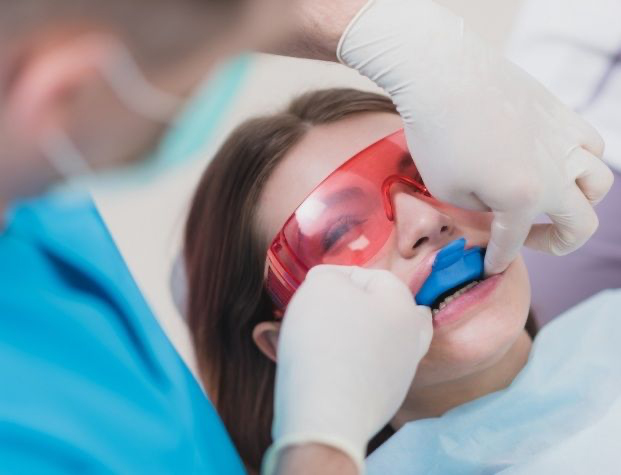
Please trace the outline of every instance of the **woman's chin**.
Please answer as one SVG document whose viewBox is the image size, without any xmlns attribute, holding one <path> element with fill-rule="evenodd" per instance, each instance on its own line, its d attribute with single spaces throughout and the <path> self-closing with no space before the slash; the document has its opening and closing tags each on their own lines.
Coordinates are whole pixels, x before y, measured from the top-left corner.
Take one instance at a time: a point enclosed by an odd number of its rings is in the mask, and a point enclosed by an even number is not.
<svg viewBox="0 0 621 475">
<path fill-rule="evenodd" d="M 447 336 L 440 341 L 433 343 L 424 361 L 438 373 L 442 373 L 446 376 L 459 378 L 491 366 L 501 359 L 517 340 L 524 330 L 525 319 L 521 319 L 520 324 L 512 325 L 510 329 L 505 325 L 499 325 L 491 322 L 495 317 L 489 317 L 487 325 L 472 324 L 459 331 Z"/>
</svg>

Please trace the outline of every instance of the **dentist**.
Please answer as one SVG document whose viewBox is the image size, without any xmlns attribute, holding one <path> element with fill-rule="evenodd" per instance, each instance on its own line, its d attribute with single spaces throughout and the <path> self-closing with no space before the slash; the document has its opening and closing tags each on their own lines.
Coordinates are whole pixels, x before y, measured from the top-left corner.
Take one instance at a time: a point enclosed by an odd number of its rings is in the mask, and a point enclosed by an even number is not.
<svg viewBox="0 0 621 475">
<path fill-rule="evenodd" d="M 502 58 L 464 26 L 461 20 L 429 0 L 323 0 L 287 2 L 280 0 L 134 0 L 20 0 L 3 3 L 0 19 L 0 209 L 4 216 L 0 238 L 0 375 L 0 473 L 243 473 L 243 468 L 216 414 L 155 321 L 91 202 L 44 198 L 10 208 L 18 200 L 42 194 L 51 185 L 67 176 L 139 162 L 164 136 L 186 98 L 218 60 L 248 47 L 307 58 L 340 61 L 372 79 L 390 94 L 404 119 L 408 142 L 429 189 L 440 198 L 465 207 L 493 210 L 496 216 L 486 263 L 488 273 L 502 272 L 525 243 L 554 254 L 567 254 L 582 245 L 598 227 L 592 206 L 605 196 L 613 177 L 600 159 L 604 145 L 596 132 L 525 73 Z M 266 473 L 356 473 L 362 470 L 366 443 L 396 411 L 431 340 L 430 310 L 415 306 L 407 288 L 388 273 L 328 267 L 314 270 L 294 298 L 284 320 L 279 351 L 273 446 L 265 460 Z M 553 223 L 531 227 L 535 216 L 548 213 Z M 395 389 L 377 394 L 376 387 Z M 328 320 L 333 333 L 325 335 Z M 372 364 L 381 355 L 382 365 Z"/>
</svg>

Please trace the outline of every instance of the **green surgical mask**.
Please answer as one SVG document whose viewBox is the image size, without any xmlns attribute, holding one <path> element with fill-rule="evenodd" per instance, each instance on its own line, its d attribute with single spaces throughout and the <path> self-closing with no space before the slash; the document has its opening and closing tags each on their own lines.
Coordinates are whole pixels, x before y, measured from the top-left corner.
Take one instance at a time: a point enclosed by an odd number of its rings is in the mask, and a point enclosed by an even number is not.
<svg viewBox="0 0 621 475">
<path fill-rule="evenodd" d="M 116 172 L 107 173 L 102 179 L 105 185 L 129 185 L 150 180 L 167 170 L 203 157 L 215 133 L 232 105 L 249 68 L 252 57 L 245 55 L 228 62 L 216 73 L 208 78 L 189 101 L 181 113 L 173 123 L 155 151 L 143 162 L 132 167 Z"/>
<path fill-rule="evenodd" d="M 126 49 L 120 45 L 118 59 L 112 67 L 106 66 L 102 69 L 102 75 L 116 92 L 118 97 L 131 110 L 151 120 L 171 124 L 168 131 L 153 154 L 139 164 L 116 171 L 104 172 L 95 176 L 84 157 L 67 134 L 60 130 L 48 136 L 48 140 L 42 144 L 42 149 L 48 160 L 61 175 L 70 181 L 68 188 L 72 190 L 90 188 L 95 184 L 99 187 L 127 186 L 152 179 L 164 170 L 201 156 L 222 119 L 228 110 L 242 82 L 250 62 L 250 56 L 241 56 L 224 65 L 198 88 L 194 96 L 182 107 L 182 101 L 152 87 L 144 77 Z M 174 110 L 181 110 L 175 118 Z M 62 184 L 60 189 L 67 188 L 67 184 Z"/>
</svg>

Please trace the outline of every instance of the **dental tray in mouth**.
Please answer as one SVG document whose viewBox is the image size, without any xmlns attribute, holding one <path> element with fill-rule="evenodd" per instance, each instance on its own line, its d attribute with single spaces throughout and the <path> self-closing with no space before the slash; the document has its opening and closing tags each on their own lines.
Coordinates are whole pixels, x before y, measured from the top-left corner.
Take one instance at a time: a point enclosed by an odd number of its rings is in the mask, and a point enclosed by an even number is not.
<svg viewBox="0 0 621 475">
<path fill-rule="evenodd" d="M 430 307 L 441 298 L 454 289 L 456 291 L 461 287 L 475 280 L 481 279 L 483 275 L 484 250 L 478 246 L 465 250 L 466 240 L 462 238 L 450 243 L 438 252 L 432 267 L 431 273 L 415 297 L 416 303 Z"/>
</svg>

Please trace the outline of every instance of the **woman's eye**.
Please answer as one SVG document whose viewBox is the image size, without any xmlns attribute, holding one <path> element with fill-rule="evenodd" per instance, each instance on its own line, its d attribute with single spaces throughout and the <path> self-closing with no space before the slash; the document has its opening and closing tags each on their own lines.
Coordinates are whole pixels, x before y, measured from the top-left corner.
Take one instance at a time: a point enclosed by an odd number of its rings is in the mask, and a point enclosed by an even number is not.
<svg viewBox="0 0 621 475">
<path fill-rule="evenodd" d="M 340 217 L 329 229 L 322 238 L 322 248 L 324 252 L 328 252 L 337 244 L 353 229 L 363 224 L 367 220 L 349 216 L 344 217 Z"/>
</svg>

